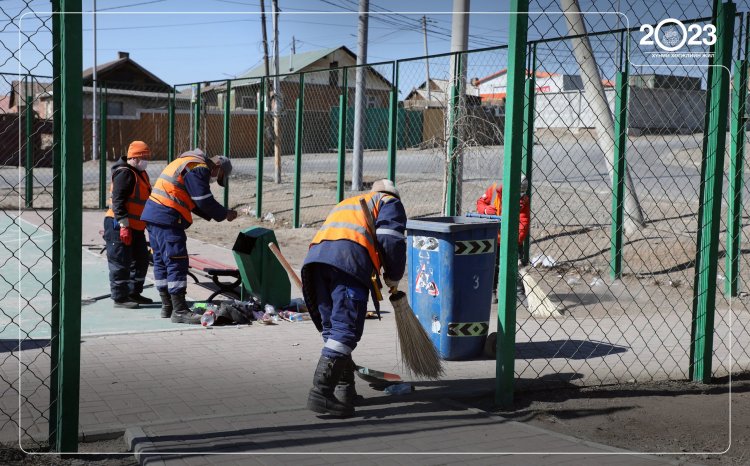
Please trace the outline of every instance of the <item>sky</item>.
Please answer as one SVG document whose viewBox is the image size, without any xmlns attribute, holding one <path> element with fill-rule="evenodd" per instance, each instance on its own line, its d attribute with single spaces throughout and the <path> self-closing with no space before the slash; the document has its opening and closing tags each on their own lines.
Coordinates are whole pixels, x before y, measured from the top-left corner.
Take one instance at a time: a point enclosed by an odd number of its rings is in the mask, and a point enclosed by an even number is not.
<svg viewBox="0 0 750 466">
<path fill-rule="evenodd" d="M 119 50 L 129 52 L 131 58 L 168 83 L 175 84 L 231 78 L 262 62 L 262 48 L 259 0 L 97 0 L 97 59 L 99 64 L 115 59 Z M 431 55 L 450 51 L 452 0 L 370 0 L 368 62 L 378 62 L 425 55 L 424 38 L 420 22 L 423 15 L 428 22 L 428 50 Z M 357 53 L 357 0 L 279 0 L 279 47 L 281 55 L 289 55 L 294 40 L 297 53 L 344 45 Z M 581 0 L 582 10 L 612 12 L 619 7 L 632 25 L 656 21 L 668 17 L 689 18 L 710 15 L 710 0 Z M 509 15 L 501 13 L 509 9 L 509 0 L 470 0 L 469 49 L 508 44 Z M 43 58 L 49 51 L 51 35 L 41 21 L 28 18 L 20 26 L 32 39 L 22 38 L 22 56 L 24 67 L 36 74 L 47 75 L 51 72 L 49 61 Z M 532 14 L 529 38 L 565 35 L 565 23 L 559 15 L 559 0 L 532 0 L 531 9 L 548 15 Z M 0 38 L 5 46 L 17 31 L 10 20 L 19 21 L 14 15 L 27 4 L 37 12 L 49 11 L 49 0 L 0 0 Z M 92 10 L 94 0 L 83 0 L 83 68 L 92 66 L 94 58 Z M 586 17 L 591 30 L 603 30 L 621 25 L 625 20 L 614 14 L 593 14 Z M 548 68 L 573 66 L 572 54 L 540 49 L 539 56 Z M 470 69 L 470 74 L 478 76 L 489 74 L 506 66 L 502 58 L 486 58 L 482 68 Z M 18 63 L 12 59 L 15 50 L 0 50 L 0 71 L 18 73 Z M 271 0 L 266 0 L 269 52 L 272 52 Z M 430 66 L 447 68 L 447 60 L 438 60 Z M 616 39 L 610 36 L 604 48 L 616 46 Z M 414 65 L 413 75 L 422 75 Z"/>
</svg>

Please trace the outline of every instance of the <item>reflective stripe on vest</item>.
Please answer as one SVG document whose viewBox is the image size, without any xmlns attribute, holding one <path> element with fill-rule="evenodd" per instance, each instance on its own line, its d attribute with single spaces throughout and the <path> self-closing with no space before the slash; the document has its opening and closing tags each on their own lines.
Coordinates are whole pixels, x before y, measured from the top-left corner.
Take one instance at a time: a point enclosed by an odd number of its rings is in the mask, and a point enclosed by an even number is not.
<svg viewBox="0 0 750 466">
<path fill-rule="evenodd" d="M 205 160 L 200 157 L 190 155 L 178 158 L 168 165 L 159 176 L 151 192 L 150 199 L 160 204 L 175 210 L 190 224 L 192 223 L 192 216 L 191 211 L 195 208 L 196 204 L 191 198 L 187 191 L 182 174 L 189 164 L 205 164 Z"/>
<path fill-rule="evenodd" d="M 128 215 L 129 227 L 135 230 L 143 231 L 146 227 L 145 222 L 141 221 L 140 218 L 145 206 L 147 200 L 151 192 L 151 187 L 149 178 L 147 172 L 140 172 L 136 170 L 130 170 L 134 171 L 136 180 L 133 191 L 126 201 L 125 206 Z M 110 186 L 110 196 L 109 203 L 110 207 L 106 214 L 107 217 L 115 218 L 115 215 L 112 206 L 112 199 L 113 183 Z M 129 170 L 127 167 L 120 167 L 118 170 L 124 169 Z"/>
<path fill-rule="evenodd" d="M 325 241 L 346 240 L 352 241 L 366 248 L 376 270 L 380 269 L 381 263 L 377 254 L 376 244 L 377 238 L 373 238 L 368 229 L 364 213 L 359 203 L 360 197 L 365 199 L 375 221 L 382 203 L 393 196 L 378 192 L 372 192 L 346 199 L 334 207 L 312 241 L 311 246 Z"/>
</svg>

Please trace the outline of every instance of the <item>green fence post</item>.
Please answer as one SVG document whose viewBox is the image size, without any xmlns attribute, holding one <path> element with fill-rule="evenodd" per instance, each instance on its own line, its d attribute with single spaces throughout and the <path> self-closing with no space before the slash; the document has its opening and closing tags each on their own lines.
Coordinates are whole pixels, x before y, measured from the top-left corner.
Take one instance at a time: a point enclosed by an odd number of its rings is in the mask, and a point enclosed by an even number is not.
<svg viewBox="0 0 750 466">
<path fill-rule="evenodd" d="M 300 196 L 301 174 L 301 160 L 303 145 L 303 127 L 304 121 L 303 117 L 304 105 L 304 73 L 300 73 L 299 78 L 299 92 L 296 104 L 295 150 L 295 167 L 294 190 L 293 228 L 300 228 Z"/>
<path fill-rule="evenodd" d="M 262 218 L 262 213 L 263 178 L 265 143 L 264 145 L 265 131 L 265 126 L 264 121 L 266 100 L 265 97 L 265 91 L 266 79 L 262 76 L 260 80 L 259 91 L 257 121 L 256 148 L 256 159 L 257 164 L 256 175 L 256 218 Z"/>
<path fill-rule="evenodd" d="M 621 71 L 616 73 L 615 82 L 614 136 L 614 160 L 612 190 L 612 205 L 610 277 L 614 280 L 622 277 L 622 264 L 624 197 L 626 161 L 626 153 L 628 140 L 627 127 L 628 94 L 629 84 L 629 63 L 627 55 L 628 46 L 626 42 L 625 49 L 625 58 L 622 57 L 623 51 L 621 50 Z"/>
<path fill-rule="evenodd" d="M 61 166 L 60 179 L 61 186 L 60 239 L 61 244 L 60 267 L 59 333 L 58 388 L 59 402 L 57 406 L 56 431 L 56 444 L 60 452 L 77 452 L 78 445 L 80 370 L 82 235 L 82 149 L 83 145 L 82 128 L 82 37 L 81 0 L 60 0 L 60 40 L 57 46 L 61 48 L 60 55 L 61 106 L 55 109 L 59 114 L 61 126 L 60 155 Z"/>
<path fill-rule="evenodd" d="M 99 209 L 103 209 L 107 207 L 106 202 L 106 194 L 107 178 L 106 174 L 107 158 L 107 112 L 106 91 L 100 93 L 100 120 L 99 149 L 100 153 L 99 162 Z"/>
<path fill-rule="evenodd" d="M 50 370 L 49 393 L 48 440 L 51 451 L 59 451 L 59 445 L 57 441 L 58 398 L 59 374 L 58 366 L 60 355 L 59 335 L 60 289 L 61 227 L 60 202 L 62 189 L 60 184 L 61 162 L 60 144 L 61 138 L 61 125 L 58 117 L 62 102 L 62 94 L 59 76 L 62 62 L 60 43 L 61 32 L 59 0 L 55 0 L 51 2 L 52 19 L 52 65 L 53 113 L 52 117 L 53 131 L 53 141 L 52 152 L 53 156 L 52 207 L 52 239 L 51 290 L 50 323 Z"/>
<path fill-rule="evenodd" d="M 25 99 L 25 188 L 25 204 L 26 208 L 33 208 L 33 203 L 33 141 L 32 137 L 33 129 L 33 98 L 29 93 L 29 77 L 27 76 L 24 87 Z"/>
<path fill-rule="evenodd" d="M 462 69 L 463 53 L 455 53 L 454 72 L 455 81 L 451 86 L 450 96 L 449 127 L 448 156 L 449 155 L 445 213 L 446 216 L 452 216 L 456 215 L 456 208 L 458 184 L 457 176 L 458 172 L 458 162 L 456 159 L 459 142 L 459 130 L 457 127 L 456 121 L 459 115 L 460 93 L 461 88 L 460 84 Z"/>
<path fill-rule="evenodd" d="M 496 385 L 495 402 L 503 406 L 509 406 L 513 404 L 516 315 L 516 304 L 515 283 L 518 272 L 517 267 L 517 247 L 519 212 L 519 192 L 523 140 L 514 136 L 523 133 L 524 105 L 525 54 L 527 46 L 528 10 L 529 0 L 511 0 L 510 9 L 518 14 L 510 15 L 509 31 L 507 96 L 503 169 L 503 189 L 500 251 L 500 266 L 498 288 L 498 325 L 496 353 Z"/>
<path fill-rule="evenodd" d="M 715 59 L 714 52 L 715 54 L 716 43 L 709 46 L 709 51 L 706 82 L 707 82 L 707 89 L 705 95 L 705 106 L 702 145 L 701 169 L 700 167 L 701 181 L 699 184 L 699 203 L 697 220 L 698 224 L 696 238 L 696 254 L 694 264 L 694 274 L 692 307 L 693 319 L 691 319 L 691 335 L 696 335 L 696 324 L 695 315 L 697 315 L 698 309 L 699 271 L 701 268 L 701 255 L 700 244 L 702 243 L 703 217 L 703 208 L 705 195 L 703 182 L 706 176 L 706 159 L 709 131 L 708 132 L 710 114 L 713 77 Z M 691 342 L 689 358 L 690 362 L 688 371 L 690 380 L 694 378 L 694 367 L 693 362 L 695 358 L 694 351 L 695 347 Z M 711 24 L 717 25 L 716 21 L 718 10 L 718 6 L 721 0 L 712 0 L 712 14 Z"/>
<path fill-rule="evenodd" d="M 167 148 L 167 163 L 171 163 L 174 159 L 175 143 L 175 107 L 176 91 L 174 86 L 170 92 L 168 108 L 168 125 Z"/>
<path fill-rule="evenodd" d="M 231 80 L 226 80 L 226 98 L 224 104 L 223 150 L 225 156 L 230 158 L 230 105 L 229 105 L 231 97 Z M 228 209 L 229 199 L 229 181 L 227 178 L 224 182 L 224 207 Z"/>
<path fill-rule="evenodd" d="M 722 68 L 731 68 L 734 25 L 735 3 L 719 3 L 717 18 L 717 41 L 715 49 L 714 62 L 716 69 L 712 76 L 712 89 L 707 144 L 707 151 L 705 157 L 706 170 L 702 182 L 704 186 L 704 196 L 702 208 L 702 224 L 701 243 L 697 246 L 703 260 L 699 263 L 698 276 L 697 307 L 693 312 L 694 331 L 691 337 L 691 353 L 693 357 L 691 363 L 694 368 L 692 375 L 693 380 L 708 383 L 711 378 L 715 308 L 716 277 L 718 258 L 719 230 L 721 211 L 724 154 L 726 139 L 726 117 L 728 109 L 729 78 Z"/>
<path fill-rule="evenodd" d="M 199 148 L 200 140 L 200 122 L 201 100 L 201 86 L 200 82 L 195 84 L 196 88 L 196 94 L 194 106 L 194 119 L 193 148 Z"/>
<path fill-rule="evenodd" d="M 528 183 L 526 194 L 529 198 L 529 206 L 531 209 L 532 177 L 534 133 L 535 100 L 536 58 L 536 44 L 532 44 L 531 56 L 530 77 L 526 80 L 525 97 L 524 132 L 523 140 L 524 142 L 524 147 L 522 163 L 522 172 L 526 176 Z M 529 259 L 530 239 L 531 235 L 529 230 L 524 240 L 520 258 L 523 265 L 528 265 Z"/>
<path fill-rule="evenodd" d="M 748 39 L 750 35 L 750 30 L 746 29 L 744 59 L 735 61 L 735 70 L 733 92 L 731 131 L 729 189 L 727 239 L 725 294 L 730 297 L 736 297 L 738 293 L 739 277 L 740 245 L 742 226 L 742 206 L 743 172 L 745 153 L 745 128 L 747 120 L 746 113 L 746 101 L 748 81 Z"/>
<path fill-rule="evenodd" d="M 399 61 L 393 61 L 393 83 L 390 91 L 389 114 L 388 152 L 388 179 L 395 183 L 396 171 L 396 158 L 398 143 L 398 91 L 399 69 Z"/>
<path fill-rule="evenodd" d="M 343 201 L 345 189 L 344 185 L 345 181 L 346 148 L 348 101 L 348 69 L 346 66 L 343 70 L 342 91 L 339 97 L 339 110 L 338 133 L 338 158 L 337 181 L 337 202 Z"/>
</svg>

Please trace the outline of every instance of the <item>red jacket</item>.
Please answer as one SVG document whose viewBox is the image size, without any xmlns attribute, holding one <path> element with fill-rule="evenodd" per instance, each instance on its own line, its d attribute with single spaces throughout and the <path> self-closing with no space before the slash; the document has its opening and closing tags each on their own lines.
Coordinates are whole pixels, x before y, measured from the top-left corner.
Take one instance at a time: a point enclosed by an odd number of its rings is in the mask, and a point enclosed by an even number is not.
<svg viewBox="0 0 750 466">
<path fill-rule="evenodd" d="M 502 207 L 502 184 L 496 183 L 487 189 L 485 193 L 477 200 L 477 212 L 481 214 L 492 215 L 501 215 Z M 530 219 L 530 204 L 528 195 L 523 194 L 520 199 L 519 229 L 518 244 L 521 245 L 524 241 L 529 231 Z"/>
</svg>

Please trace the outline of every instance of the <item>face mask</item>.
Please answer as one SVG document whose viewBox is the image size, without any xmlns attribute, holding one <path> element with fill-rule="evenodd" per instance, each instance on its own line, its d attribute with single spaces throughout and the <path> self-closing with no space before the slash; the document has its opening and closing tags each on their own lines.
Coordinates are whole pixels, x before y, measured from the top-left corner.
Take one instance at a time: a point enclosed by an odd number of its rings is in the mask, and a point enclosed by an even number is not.
<svg viewBox="0 0 750 466">
<path fill-rule="evenodd" d="M 138 159 L 136 162 L 135 168 L 139 170 L 140 171 L 145 171 L 148 165 L 148 160 L 142 159 Z"/>
</svg>

